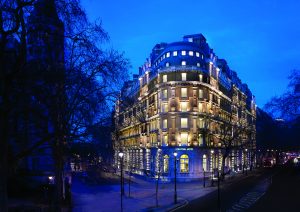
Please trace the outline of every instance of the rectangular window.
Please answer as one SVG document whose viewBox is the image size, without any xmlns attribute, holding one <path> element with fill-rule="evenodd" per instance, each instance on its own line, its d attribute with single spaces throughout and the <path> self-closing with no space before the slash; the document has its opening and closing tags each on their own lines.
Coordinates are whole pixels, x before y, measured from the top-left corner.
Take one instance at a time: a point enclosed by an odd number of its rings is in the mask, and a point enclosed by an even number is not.
<svg viewBox="0 0 300 212">
<path fill-rule="evenodd" d="M 185 98 L 186 96 L 187 98 L 187 88 L 181 88 L 181 97 Z"/>
<path fill-rule="evenodd" d="M 201 74 L 199 74 L 199 81 L 202 82 L 203 82 L 203 75 Z"/>
<path fill-rule="evenodd" d="M 198 52 L 196 52 L 196 57 L 200 57 L 200 53 Z"/>
<path fill-rule="evenodd" d="M 181 128 L 188 128 L 188 118 L 181 118 Z"/>
<path fill-rule="evenodd" d="M 167 134 L 163 136 L 163 140 L 165 146 L 166 145 L 168 144 L 168 135 Z"/>
<path fill-rule="evenodd" d="M 173 54 L 173 56 L 177 56 L 177 51 L 174 51 Z"/>
<path fill-rule="evenodd" d="M 189 56 L 193 56 L 194 55 L 193 51 L 189 51 L 188 55 L 189 53 Z"/>
<path fill-rule="evenodd" d="M 186 55 L 186 51 L 181 51 L 181 55 L 185 56 Z"/>
<path fill-rule="evenodd" d="M 203 135 L 201 134 L 199 134 L 199 146 L 203 146 Z"/>
<path fill-rule="evenodd" d="M 186 75 L 188 74 L 184 73 L 181 73 L 182 81 L 186 81 Z"/>
<path fill-rule="evenodd" d="M 168 103 L 164 103 L 163 105 L 162 112 L 168 112 Z"/>
<path fill-rule="evenodd" d="M 168 98 L 168 90 L 166 89 L 163 90 L 163 96 L 162 94 L 163 98 Z"/>
<path fill-rule="evenodd" d="M 204 128 L 204 121 L 201 117 L 199 120 L 199 128 Z"/>
<path fill-rule="evenodd" d="M 188 143 L 188 133 L 186 132 L 182 132 L 181 135 L 181 145 L 187 145 Z"/>
<path fill-rule="evenodd" d="M 167 129 L 168 127 L 168 120 L 167 119 L 163 119 L 163 129 Z"/>
<path fill-rule="evenodd" d="M 181 64 L 182 66 L 186 66 L 186 61 L 182 61 Z"/>
<path fill-rule="evenodd" d="M 169 67 L 170 65 L 168 61 L 166 64 L 166 67 Z"/>
<path fill-rule="evenodd" d="M 181 102 L 181 110 L 182 112 L 186 112 L 187 110 L 187 102 Z"/>
<path fill-rule="evenodd" d="M 203 103 L 199 103 L 199 112 L 203 112 Z"/>
<path fill-rule="evenodd" d="M 170 57 L 170 52 L 167 52 L 166 55 L 167 58 Z"/>
<path fill-rule="evenodd" d="M 200 67 L 200 63 L 197 63 L 197 67 Z"/>
<path fill-rule="evenodd" d="M 167 82 L 167 75 L 163 75 L 163 82 Z"/>
<path fill-rule="evenodd" d="M 201 89 L 199 89 L 199 98 L 203 98 L 203 90 Z"/>
</svg>

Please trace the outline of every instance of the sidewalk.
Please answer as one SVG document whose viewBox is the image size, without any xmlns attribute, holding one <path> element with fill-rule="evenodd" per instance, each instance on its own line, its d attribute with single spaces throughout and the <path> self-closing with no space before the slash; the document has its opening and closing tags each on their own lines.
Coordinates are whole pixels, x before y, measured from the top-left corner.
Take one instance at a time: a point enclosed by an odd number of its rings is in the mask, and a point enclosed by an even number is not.
<svg viewBox="0 0 300 212">
<path fill-rule="evenodd" d="M 216 190 L 217 183 L 215 183 L 215 187 L 211 187 L 211 181 L 206 182 L 206 188 L 203 188 L 203 181 L 193 182 L 177 183 L 177 188 L 178 204 L 174 205 L 174 183 L 165 183 L 159 184 L 158 195 L 158 208 L 156 208 L 156 204 L 155 191 L 156 187 L 155 182 L 150 182 L 133 177 L 132 178 L 130 197 L 129 196 L 128 181 L 125 179 L 125 197 L 123 197 L 123 211 L 167 211 L 185 204 L 192 200 L 203 196 Z M 89 186 L 83 183 L 79 180 L 75 178 L 74 180 L 72 192 L 73 192 L 73 211 L 76 212 L 103 211 L 103 212 L 121 211 L 120 184 L 112 185 L 105 185 Z M 230 176 L 223 182 L 221 184 L 228 185 L 247 176 L 240 174 L 234 174 L 235 176 Z M 248 176 L 256 172 L 248 173 Z"/>
</svg>

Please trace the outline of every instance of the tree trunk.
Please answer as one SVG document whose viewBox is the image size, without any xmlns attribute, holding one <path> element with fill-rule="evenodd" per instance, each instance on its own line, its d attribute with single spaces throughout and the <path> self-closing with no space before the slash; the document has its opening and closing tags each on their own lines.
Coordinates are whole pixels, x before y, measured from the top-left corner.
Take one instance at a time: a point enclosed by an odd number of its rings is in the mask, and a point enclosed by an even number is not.
<svg viewBox="0 0 300 212">
<path fill-rule="evenodd" d="M 9 138 L 8 134 L 9 128 L 9 110 L 10 106 L 9 99 L 9 88 L 7 79 L 3 76 L 4 79 L 1 83 L 2 88 L 1 86 L 2 105 L 0 105 L 0 110 L 1 112 L 0 117 L 1 121 L 0 126 L 0 139 L 1 137 L 0 145 L 0 149 L 1 153 L 0 154 L 0 206 L 1 212 L 3 211 L 4 212 L 8 211 L 8 204 L 7 187 L 8 165 L 8 146 Z"/>
<path fill-rule="evenodd" d="M 55 211 L 60 212 L 63 198 L 63 152 L 62 150 L 63 146 L 61 145 L 61 141 L 57 140 L 54 145 L 53 151 L 55 167 L 55 184 L 54 203 L 54 207 Z"/>
</svg>

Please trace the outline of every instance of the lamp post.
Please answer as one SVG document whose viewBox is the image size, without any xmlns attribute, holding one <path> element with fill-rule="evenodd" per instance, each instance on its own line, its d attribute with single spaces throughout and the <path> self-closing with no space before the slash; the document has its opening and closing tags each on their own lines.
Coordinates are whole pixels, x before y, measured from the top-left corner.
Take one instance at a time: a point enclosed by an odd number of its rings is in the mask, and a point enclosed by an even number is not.
<svg viewBox="0 0 300 212">
<path fill-rule="evenodd" d="M 205 169 L 203 167 L 203 186 L 205 189 Z"/>
<path fill-rule="evenodd" d="M 177 167 L 176 163 L 177 157 L 177 152 L 175 152 L 173 153 L 174 157 L 174 173 L 175 177 L 174 190 L 174 204 L 177 204 L 177 189 L 176 185 L 177 187 L 176 183 L 177 185 L 176 179 L 177 181 L 176 176 L 177 178 L 176 174 L 177 176 Z"/>
<path fill-rule="evenodd" d="M 120 187 L 121 185 L 120 189 L 121 193 L 121 211 L 123 211 L 123 196 L 124 192 L 123 183 L 123 158 L 124 154 L 123 152 L 119 152 L 120 161 L 121 171 L 121 172 Z"/>
<path fill-rule="evenodd" d="M 247 176 L 247 168 L 246 164 L 248 164 L 248 156 L 247 158 L 248 154 L 247 153 L 248 149 L 246 147 L 245 152 L 246 150 L 245 158 L 245 162 L 246 174 Z"/>
</svg>

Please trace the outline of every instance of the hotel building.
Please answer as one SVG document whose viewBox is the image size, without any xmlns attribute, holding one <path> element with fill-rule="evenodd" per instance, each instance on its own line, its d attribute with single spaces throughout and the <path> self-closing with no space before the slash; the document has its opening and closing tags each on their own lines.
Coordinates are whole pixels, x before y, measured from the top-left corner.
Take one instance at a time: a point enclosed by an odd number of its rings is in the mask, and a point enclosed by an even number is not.
<svg viewBox="0 0 300 212">
<path fill-rule="evenodd" d="M 226 61 L 217 57 L 206 41 L 205 37 L 201 34 L 183 36 L 182 42 L 164 43 L 155 44 L 150 57 L 140 69 L 138 75 L 134 75 L 133 80 L 126 82 L 122 90 L 120 97 L 115 106 L 115 120 L 116 130 L 114 134 L 115 164 L 119 166 L 118 152 L 123 152 L 124 169 L 134 173 L 150 177 L 161 175 L 164 180 L 171 180 L 174 176 L 175 157 L 177 162 L 177 177 L 181 180 L 190 180 L 202 177 L 204 172 L 212 172 L 217 169 L 221 170 L 224 163 L 224 170 L 239 171 L 250 166 L 254 162 L 253 158 L 255 150 L 255 130 L 256 108 L 254 97 L 246 84 L 242 83 L 235 72 L 229 68 Z M 248 131 L 238 132 L 242 135 L 235 136 L 235 126 L 243 126 Z M 230 136 L 235 138 L 232 145 L 227 146 L 222 137 L 230 140 Z M 222 125 L 233 125 L 230 132 L 222 131 Z M 222 164 L 222 158 L 226 146 L 230 153 Z M 178 157 L 173 156 L 175 151 Z"/>
</svg>

